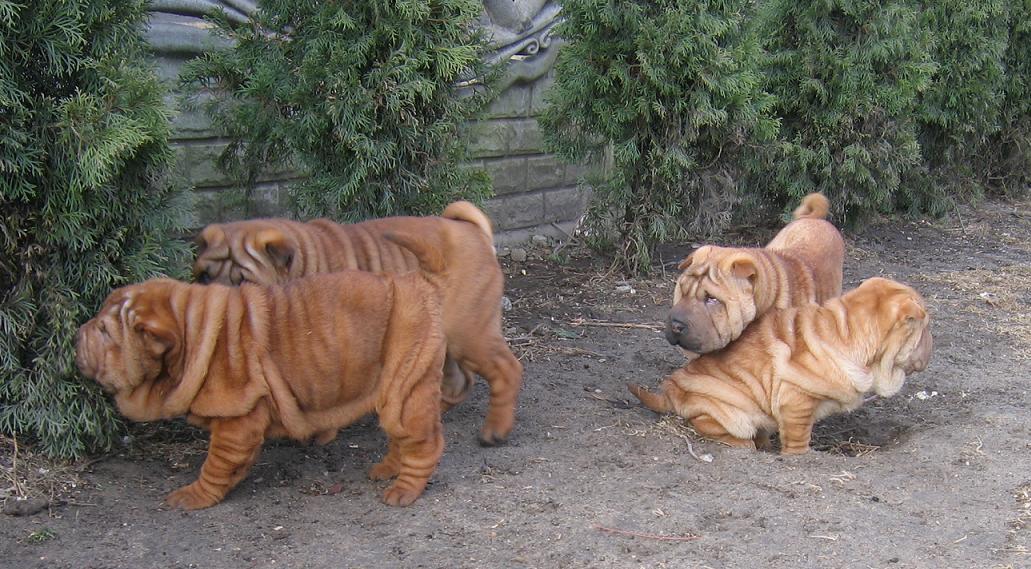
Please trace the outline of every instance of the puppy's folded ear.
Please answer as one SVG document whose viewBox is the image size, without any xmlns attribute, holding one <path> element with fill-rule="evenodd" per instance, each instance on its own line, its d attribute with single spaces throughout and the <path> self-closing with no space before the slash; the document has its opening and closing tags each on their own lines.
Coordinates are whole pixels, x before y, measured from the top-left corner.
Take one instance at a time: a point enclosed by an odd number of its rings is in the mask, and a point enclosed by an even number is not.
<svg viewBox="0 0 1031 569">
<path fill-rule="evenodd" d="M 709 248 L 709 246 L 703 246 L 697 248 L 686 256 L 678 265 L 677 268 L 682 271 L 690 267 L 695 260 L 695 257 L 699 255 L 704 254 L 703 251 L 707 251 Z"/>
<path fill-rule="evenodd" d="M 748 256 L 744 255 L 734 255 L 726 261 L 725 268 L 729 274 L 737 278 L 747 279 L 753 281 L 758 272 L 758 269 L 755 260 Z"/>
<path fill-rule="evenodd" d="M 146 321 L 140 320 L 134 325 L 133 329 L 141 338 L 143 345 L 150 355 L 156 358 L 162 356 L 175 348 L 177 344 L 177 338 L 173 330 L 156 325 L 151 321 Z"/>
<path fill-rule="evenodd" d="M 201 254 L 210 248 L 216 248 L 225 244 L 225 231 L 219 224 L 210 224 L 203 229 L 196 239 L 196 244 L 198 248 L 198 254 Z"/>
<path fill-rule="evenodd" d="M 918 321 L 921 322 L 927 318 L 927 313 L 925 308 L 915 299 L 911 297 L 908 297 L 899 304 L 897 312 L 897 322 L 911 325 Z"/>
<path fill-rule="evenodd" d="M 296 248 L 292 242 L 280 229 L 268 228 L 258 232 L 254 238 L 254 242 L 258 250 L 264 252 L 276 267 L 282 269 L 289 269 L 294 259 Z"/>
</svg>

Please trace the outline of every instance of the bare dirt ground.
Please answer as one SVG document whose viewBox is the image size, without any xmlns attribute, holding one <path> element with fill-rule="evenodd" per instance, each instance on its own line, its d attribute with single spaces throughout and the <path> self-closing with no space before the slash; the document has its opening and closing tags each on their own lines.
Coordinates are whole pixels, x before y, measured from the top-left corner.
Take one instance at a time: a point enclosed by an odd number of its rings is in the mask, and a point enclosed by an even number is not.
<svg viewBox="0 0 1031 569">
<path fill-rule="evenodd" d="M 1031 565 L 1031 203 L 990 202 L 938 222 L 884 221 L 848 237 L 846 288 L 869 276 L 884 275 L 912 284 L 925 295 L 932 310 L 936 352 L 927 371 L 910 377 L 901 393 L 818 425 L 813 453 L 798 457 L 732 449 L 696 438 L 675 419 L 659 417 L 633 403 L 623 384 L 633 381 L 653 385 L 684 361 L 658 331 L 669 302 L 675 262 L 690 250 L 690 244 L 664 247 L 665 269 L 651 279 L 626 281 L 606 273 L 603 262 L 575 256 L 506 264 L 512 310 L 507 313 L 507 334 L 527 367 L 517 429 L 507 447 L 481 448 L 475 442 L 487 396 L 481 383 L 472 399 L 445 416 L 448 448 L 426 494 L 410 508 L 390 508 L 378 502 L 385 483 L 369 481 L 363 473 L 385 451 L 385 439 L 371 419 L 350 428 L 326 447 L 307 447 L 289 442 L 270 442 L 249 477 L 220 506 L 188 514 L 161 507 L 162 496 L 195 478 L 207 444 L 204 434 L 175 423 L 138 428 L 113 453 L 76 466 L 45 465 L 23 452 L 15 464 L 10 440 L 0 455 L 7 495 L 47 493 L 51 507 L 29 516 L 0 515 L 0 566 L 73 568 L 402 567 L 447 568 L 525 567 L 1016 568 Z M 773 228 L 735 239 L 742 245 L 761 244 L 773 233 Z"/>
</svg>

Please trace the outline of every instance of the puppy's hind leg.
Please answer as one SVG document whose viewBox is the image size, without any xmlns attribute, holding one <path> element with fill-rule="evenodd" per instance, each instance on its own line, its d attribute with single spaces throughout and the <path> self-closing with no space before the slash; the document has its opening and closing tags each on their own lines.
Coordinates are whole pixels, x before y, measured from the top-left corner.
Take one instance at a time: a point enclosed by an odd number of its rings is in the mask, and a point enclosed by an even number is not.
<svg viewBox="0 0 1031 569">
<path fill-rule="evenodd" d="M 446 412 L 469 397 L 475 382 L 475 374 L 464 369 L 458 365 L 457 361 L 449 355 L 445 359 L 441 392 L 441 404 L 442 412 Z"/>
<path fill-rule="evenodd" d="M 627 384 L 628 390 L 647 408 L 657 413 L 667 413 L 676 411 L 673 404 L 666 392 L 666 385 L 661 386 L 659 392 L 652 392 L 640 384 Z"/>
<path fill-rule="evenodd" d="M 462 347 L 464 352 L 459 363 L 467 373 L 477 373 L 486 379 L 490 392 L 487 415 L 479 437 L 482 446 L 496 446 L 505 442 L 514 426 L 516 403 L 521 388 L 523 371 L 522 365 L 511 351 L 499 330 L 489 332 L 486 336 L 465 343 Z"/>
<path fill-rule="evenodd" d="M 743 448 L 756 449 L 756 439 L 744 439 L 733 436 L 715 419 L 710 415 L 704 414 L 693 418 L 689 421 L 691 425 L 699 434 L 708 439 L 723 443 L 733 447 Z"/>
</svg>

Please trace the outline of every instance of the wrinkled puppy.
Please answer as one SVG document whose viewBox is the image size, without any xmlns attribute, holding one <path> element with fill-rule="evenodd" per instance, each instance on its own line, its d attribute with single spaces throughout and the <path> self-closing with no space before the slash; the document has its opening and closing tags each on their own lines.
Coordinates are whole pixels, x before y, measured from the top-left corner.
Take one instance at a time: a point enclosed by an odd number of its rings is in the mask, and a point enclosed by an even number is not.
<svg viewBox="0 0 1031 569">
<path fill-rule="evenodd" d="M 243 282 L 274 284 L 313 274 L 349 269 L 388 273 L 402 273 L 420 268 L 412 247 L 427 249 L 443 262 L 442 303 L 443 324 L 448 346 L 442 393 L 445 409 L 461 402 L 469 395 L 477 373 L 485 378 L 490 388 L 489 409 L 479 438 L 483 445 L 503 444 L 514 426 L 516 402 L 522 381 L 522 365 L 508 347 L 501 330 L 501 306 L 504 278 L 494 253 L 491 223 L 485 214 L 470 202 L 461 201 L 450 204 L 440 217 L 392 217 L 343 226 L 325 219 L 305 223 L 279 219 L 263 219 L 208 225 L 199 236 L 199 253 L 194 265 L 194 275 L 198 282 L 237 285 Z"/>
<path fill-rule="evenodd" d="M 440 386 L 445 349 L 436 288 L 419 272 L 391 278 L 354 270 L 299 279 L 281 287 L 248 284 L 241 287 L 205 286 L 159 278 L 112 291 L 99 313 L 78 330 L 76 360 L 80 371 L 112 394 L 120 412 L 132 421 L 151 421 L 186 416 L 188 421 L 211 431 L 209 450 L 198 480 L 170 494 L 166 500 L 170 506 L 196 510 L 216 504 L 247 475 L 267 437 L 284 437 L 323 444 L 333 439 L 339 429 L 374 411 L 390 440 L 386 457 L 368 472 L 372 479 L 397 478 L 382 496 L 385 504 L 408 506 L 422 493 L 441 456 L 444 443 L 440 418 Z"/>
<path fill-rule="evenodd" d="M 678 267 L 682 272 L 675 284 L 673 306 L 667 318 L 665 335 L 668 342 L 694 353 L 706 353 L 720 349 L 739 337 L 749 324 L 770 309 L 823 301 L 841 295 L 844 243 L 839 231 L 825 219 L 829 211 L 829 202 L 822 194 L 814 193 L 805 197 L 794 213 L 795 220 L 782 229 L 765 248 L 734 248 L 703 246 L 684 259 Z"/>
<path fill-rule="evenodd" d="M 779 431 L 782 453 L 794 454 L 808 451 L 813 423 L 833 413 L 851 411 L 862 403 L 864 394 L 871 391 L 887 398 L 899 391 L 907 374 L 925 369 L 933 349 L 928 317 L 923 299 L 912 288 L 884 278 L 870 278 L 849 293 L 824 303 L 770 311 L 744 332 L 740 338 L 725 349 L 700 356 L 664 380 L 657 394 L 635 384 L 628 388 L 647 407 L 657 412 L 673 412 L 688 420 L 693 428 L 705 437 L 735 446 L 761 448 L 769 443 L 769 433 Z"/>
</svg>

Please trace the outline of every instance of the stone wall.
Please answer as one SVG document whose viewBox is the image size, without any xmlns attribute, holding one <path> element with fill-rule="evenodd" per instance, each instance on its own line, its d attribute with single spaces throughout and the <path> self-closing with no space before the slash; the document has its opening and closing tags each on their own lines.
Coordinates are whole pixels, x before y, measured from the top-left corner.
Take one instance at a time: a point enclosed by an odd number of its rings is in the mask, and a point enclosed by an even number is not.
<svg viewBox="0 0 1031 569">
<path fill-rule="evenodd" d="M 491 37 L 492 52 L 489 59 L 506 64 L 506 73 L 497 98 L 483 119 L 468 126 L 468 137 L 476 164 L 483 166 L 493 179 L 496 196 L 485 205 L 496 226 L 498 243 L 515 243 L 537 234 L 561 238 L 572 231 L 585 206 L 588 195 L 577 186 L 585 168 L 564 165 L 544 151 L 542 134 L 535 118 L 545 104 L 544 94 L 553 79 L 552 70 L 560 43 L 551 33 L 559 15 L 559 6 L 553 0 L 485 0 L 481 24 Z M 295 176 L 287 171 L 265 173 L 246 203 L 232 203 L 226 199 L 229 182 L 215 163 L 226 142 L 201 112 L 179 111 L 173 119 L 173 144 L 178 154 L 180 172 L 195 188 L 195 225 L 254 216 L 287 215 L 286 187 Z M 151 16 L 147 32 L 162 78 L 174 83 L 182 64 L 202 51 L 225 46 L 214 36 L 205 16 L 223 9 L 231 19 L 245 23 L 257 8 L 253 0 L 151 0 Z"/>
</svg>

